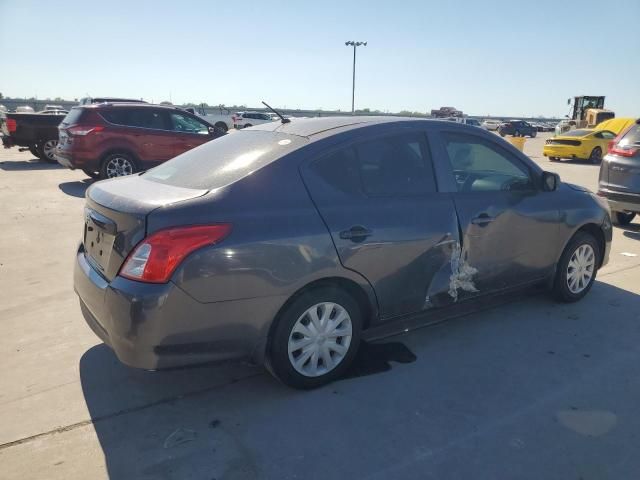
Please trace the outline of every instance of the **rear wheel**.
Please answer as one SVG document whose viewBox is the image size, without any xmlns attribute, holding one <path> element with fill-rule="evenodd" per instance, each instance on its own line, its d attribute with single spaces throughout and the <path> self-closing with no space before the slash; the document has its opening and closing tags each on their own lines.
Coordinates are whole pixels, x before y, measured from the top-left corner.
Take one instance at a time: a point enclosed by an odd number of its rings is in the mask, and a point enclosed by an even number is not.
<svg viewBox="0 0 640 480">
<path fill-rule="evenodd" d="M 594 164 L 598 164 L 601 162 L 602 158 L 602 151 L 600 147 L 595 147 L 592 151 L 589 158 L 589 162 Z"/>
<path fill-rule="evenodd" d="M 595 279 L 600 260 L 600 248 L 594 236 L 585 232 L 578 232 L 571 240 L 565 249 L 558 263 L 553 288 L 554 297 L 558 300 L 564 302 L 576 302 L 585 296 L 591 288 Z"/>
<path fill-rule="evenodd" d="M 537 132 L 536 130 L 532 130 L 532 132 L 530 134 L 530 138 L 535 138 L 537 136 Z"/>
<path fill-rule="evenodd" d="M 315 388 L 339 378 L 349 366 L 355 355 L 359 344 L 362 322 L 361 313 L 358 303 L 346 292 L 335 287 L 328 286 L 314 289 L 302 294 L 289 305 L 279 316 L 271 338 L 267 367 L 277 378 L 287 385 L 295 388 L 306 389 Z"/>
<path fill-rule="evenodd" d="M 127 153 L 115 153 L 107 156 L 103 162 L 100 174 L 100 178 L 105 179 L 131 175 L 137 172 L 138 170 L 137 166 L 131 155 Z"/>
<path fill-rule="evenodd" d="M 622 226 L 630 224 L 634 218 L 635 218 L 636 214 L 632 212 L 626 213 L 628 212 L 619 212 L 616 211 L 612 212 L 613 221 L 616 225 L 620 225 Z"/>
<path fill-rule="evenodd" d="M 46 162 L 51 163 L 57 163 L 57 162 L 54 156 L 55 150 L 59 140 L 48 140 L 39 144 L 40 158 Z"/>
<path fill-rule="evenodd" d="M 252 126 L 252 124 L 248 123 L 246 124 L 245 124 L 243 128 L 248 128 Z"/>
</svg>

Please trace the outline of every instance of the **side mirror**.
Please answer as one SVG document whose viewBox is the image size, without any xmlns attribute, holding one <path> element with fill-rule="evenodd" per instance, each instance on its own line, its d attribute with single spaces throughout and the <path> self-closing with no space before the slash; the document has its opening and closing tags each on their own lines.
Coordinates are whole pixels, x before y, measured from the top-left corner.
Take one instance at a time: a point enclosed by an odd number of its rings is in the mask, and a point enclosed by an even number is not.
<svg viewBox="0 0 640 480">
<path fill-rule="evenodd" d="M 557 190 L 560 183 L 560 178 L 558 174 L 550 172 L 545 171 L 542 175 L 542 187 L 543 191 L 547 191 L 549 192 Z"/>
</svg>

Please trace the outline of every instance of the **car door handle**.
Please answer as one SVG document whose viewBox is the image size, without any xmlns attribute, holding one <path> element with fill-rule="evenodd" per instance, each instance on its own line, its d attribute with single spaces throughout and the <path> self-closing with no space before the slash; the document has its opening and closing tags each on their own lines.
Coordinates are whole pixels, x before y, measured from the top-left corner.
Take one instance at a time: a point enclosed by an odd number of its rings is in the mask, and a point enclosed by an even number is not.
<svg viewBox="0 0 640 480">
<path fill-rule="evenodd" d="M 350 228 L 339 233 L 339 236 L 341 239 L 358 241 L 358 240 L 362 240 L 367 237 L 372 235 L 374 233 L 365 227 L 358 225 Z"/>
<path fill-rule="evenodd" d="M 495 218 L 483 213 L 479 215 L 471 220 L 471 223 L 475 225 L 484 225 L 489 223 L 492 222 Z"/>
</svg>

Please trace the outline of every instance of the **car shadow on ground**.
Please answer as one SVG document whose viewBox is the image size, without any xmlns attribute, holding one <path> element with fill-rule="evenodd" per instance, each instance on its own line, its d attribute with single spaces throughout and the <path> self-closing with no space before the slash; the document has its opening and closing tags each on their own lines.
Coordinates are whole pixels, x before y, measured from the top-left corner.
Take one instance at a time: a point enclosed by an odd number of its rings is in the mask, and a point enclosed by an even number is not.
<svg viewBox="0 0 640 480">
<path fill-rule="evenodd" d="M 23 160 L 15 161 L 11 160 L 5 161 L 0 162 L 0 169 L 7 171 L 18 171 L 41 170 L 46 170 L 59 169 L 64 168 L 60 164 L 56 163 L 48 163 L 43 161 L 36 158 L 28 160 Z"/>
<path fill-rule="evenodd" d="M 625 237 L 637 240 L 640 240 L 640 223 L 632 223 L 632 224 L 621 226 L 615 227 L 623 230 L 623 234 Z"/>
<path fill-rule="evenodd" d="M 200 478 L 215 479 L 296 478 L 295 472 L 304 472 L 304 478 L 474 478 L 474 472 L 483 471 L 486 478 L 501 478 L 501 471 L 519 471 L 525 465 L 539 469 L 541 465 L 563 478 L 578 478 L 575 464 L 594 462 L 611 471 L 611 478 L 625 478 L 625 474 L 611 467 L 623 465 L 630 473 L 640 471 L 640 458 L 610 449 L 601 455 L 592 453 L 583 426 L 563 426 L 556 420 L 557 412 L 608 409 L 633 420 L 640 386 L 634 379 L 637 374 L 640 295 L 598 281 L 586 299 L 574 304 L 557 304 L 544 295 L 536 295 L 390 339 L 408 345 L 409 352 L 393 353 L 393 367 L 379 369 L 376 375 L 356 375 L 313 391 L 296 391 L 283 386 L 260 368 L 234 364 L 183 369 L 151 373 L 122 366 L 108 347 L 101 344 L 86 351 L 79 363 L 83 393 L 111 478 Z M 612 443 L 632 442 L 637 422 L 632 420 Z M 383 355 L 386 348 L 367 351 L 369 356 Z M 497 462 L 490 459 L 503 449 L 509 449 Z"/>
<path fill-rule="evenodd" d="M 77 181 L 65 182 L 59 184 L 58 186 L 61 191 L 68 195 L 81 198 L 84 198 L 87 188 L 93 184 L 95 180 L 88 178 L 81 181 Z"/>
</svg>

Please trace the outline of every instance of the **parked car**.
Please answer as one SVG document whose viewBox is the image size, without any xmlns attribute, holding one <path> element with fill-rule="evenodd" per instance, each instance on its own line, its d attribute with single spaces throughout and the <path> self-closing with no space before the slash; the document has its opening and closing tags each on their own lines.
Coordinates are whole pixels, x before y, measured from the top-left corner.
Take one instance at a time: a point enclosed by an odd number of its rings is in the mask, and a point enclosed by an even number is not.
<svg viewBox="0 0 640 480">
<path fill-rule="evenodd" d="M 518 137 L 523 136 L 528 136 L 532 138 L 536 137 L 537 133 L 537 129 L 527 122 L 522 120 L 510 120 L 499 125 L 498 132 L 502 137 L 510 135 Z"/>
<path fill-rule="evenodd" d="M 34 113 L 34 109 L 30 106 L 17 106 L 15 112 L 18 113 Z"/>
<path fill-rule="evenodd" d="M 64 107 L 60 105 L 54 105 L 48 104 L 44 106 L 44 111 L 59 111 L 64 110 Z"/>
<path fill-rule="evenodd" d="M 37 112 L 38 114 L 51 115 L 66 115 L 68 112 L 68 110 L 45 110 Z"/>
<path fill-rule="evenodd" d="M 56 162 L 54 155 L 56 146 L 58 141 L 58 126 L 66 114 L 53 111 L 38 113 L 5 113 L 6 117 L 2 124 L 2 141 L 4 148 L 10 148 L 14 146 L 22 147 L 23 150 L 29 150 L 34 156 L 52 164 Z"/>
<path fill-rule="evenodd" d="M 147 169 L 206 142 L 218 137 L 223 133 L 202 119 L 179 108 L 141 103 L 97 103 L 72 108 L 59 126 L 59 142 L 55 152 L 55 157 L 61 165 L 73 169 L 80 169 L 93 178 L 110 178 L 132 174 Z"/>
<path fill-rule="evenodd" d="M 611 209 L 614 222 L 620 225 L 626 225 L 632 222 L 636 214 L 640 213 L 640 162 L 640 118 L 635 123 L 626 129 L 609 144 L 608 152 L 600 165 L 598 195 L 607 199 Z"/>
<path fill-rule="evenodd" d="M 483 128 L 490 131 L 496 131 L 502 122 L 498 120 L 489 119 L 485 119 L 482 123 L 482 128 Z"/>
<path fill-rule="evenodd" d="M 567 119 L 565 120 L 561 120 L 554 128 L 555 135 L 560 135 L 576 128 L 576 121 Z"/>
<path fill-rule="evenodd" d="M 378 338 L 471 310 L 488 297 L 537 283 L 549 286 L 559 301 L 576 302 L 591 289 L 598 269 L 607 262 L 612 234 L 610 218 L 604 200 L 579 187 L 561 183 L 557 174 L 546 172 L 507 142 L 484 130 L 450 122 L 386 117 L 329 117 L 263 124 L 200 146 L 141 175 L 95 183 L 86 192 L 84 241 L 77 251 L 74 282 L 86 322 L 125 364 L 149 370 L 203 362 L 248 358 L 263 363 L 285 384 L 301 388 L 316 387 L 344 374 L 363 339 Z"/>
<path fill-rule="evenodd" d="M 481 125 L 479 121 L 475 119 L 466 117 L 446 117 L 448 118 L 443 118 L 442 120 L 459 123 L 472 126 L 481 127 Z"/>
<path fill-rule="evenodd" d="M 233 117 L 234 128 L 238 129 L 245 128 L 260 124 L 267 123 L 274 121 L 272 116 L 270 113 L 254 112 L 248 111 L 250 112 L 237 112 Z"/>
<path fill-rule="evenodd" d="M 569 131 L 561 135 L 557 135 L 547 140 L 543 148 L 543 155 L 553 161 L 557 161 L 563 158 L 585 160 L 598 165 L 602 161 L 603 152 L 606 152 L 610 141 L 616 137 L 615 133 L 607 130 L 591 129 L 578 129 Z"/>
</svg>

